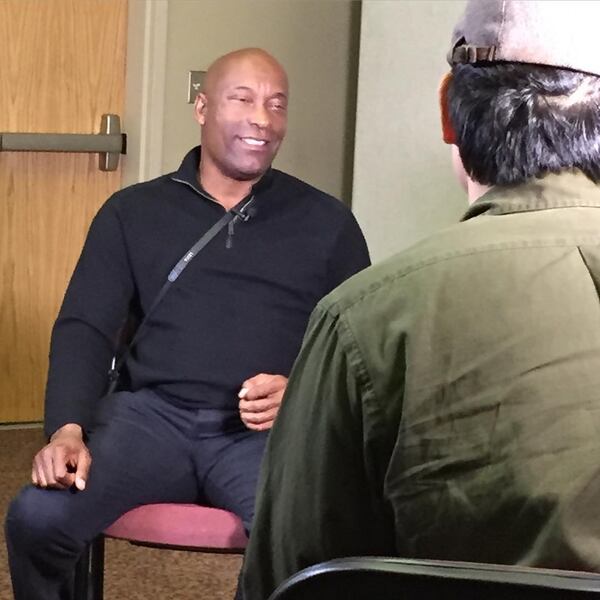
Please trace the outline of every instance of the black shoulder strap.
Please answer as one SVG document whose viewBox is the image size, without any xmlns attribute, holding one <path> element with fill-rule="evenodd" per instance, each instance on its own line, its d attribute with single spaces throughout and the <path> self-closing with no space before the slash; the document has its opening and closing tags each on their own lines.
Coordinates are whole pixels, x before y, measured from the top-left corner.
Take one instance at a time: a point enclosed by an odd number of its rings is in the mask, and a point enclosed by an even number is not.
<svg viewBox="0 0 600 600">
<path fill-rule="evenodd" d="M 139 325 L 132 339 L 119 356 L 114 355 L 108 375 L 109 381 L 109 393 L 113 391 L 116 386 L 120 369 L 130 354 L 133 348 L 140 338 L 147 325 L 150 316 L 164 297 L 168 290 L 195 256 L 229 223 L 236 218 L 246 221 L 249 219 L 248 209 L 254 200 L 254 194 L 249 198 L 245 198 L 224 214 L 214 225 L 210 227 L 194 245 L 186 252 L 169 273 L 166 281 L 161 288 Z"/>
</svg>

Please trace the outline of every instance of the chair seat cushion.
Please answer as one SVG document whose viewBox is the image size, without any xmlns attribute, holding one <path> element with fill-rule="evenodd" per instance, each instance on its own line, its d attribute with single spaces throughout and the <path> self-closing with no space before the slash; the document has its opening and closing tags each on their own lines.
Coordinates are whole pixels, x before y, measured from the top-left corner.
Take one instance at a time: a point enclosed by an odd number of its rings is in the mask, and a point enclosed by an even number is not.
<svg viewBox="0 0 600 600">
<path fill-rule="evenodd" d="M 244 550 L 247 543 L 247 538 L 241 519 L 236 515 L 225 510 L 193 504 L 165 504 L 144 505 L 131 510 L 123 515 L 103 532 L 106 536 L 128 540 L 134 542 L 178 547 L 191 549 L 235 552 Z"/>
</svg>

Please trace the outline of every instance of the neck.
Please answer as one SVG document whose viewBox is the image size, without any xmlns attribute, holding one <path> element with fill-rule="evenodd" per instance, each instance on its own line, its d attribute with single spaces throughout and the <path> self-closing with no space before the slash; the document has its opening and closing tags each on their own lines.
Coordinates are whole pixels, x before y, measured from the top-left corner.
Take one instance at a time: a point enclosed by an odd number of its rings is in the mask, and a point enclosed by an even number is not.
<svg viewBox="0 0 600 600">
<path fill-rule="evenodd" d="M 467 193 L 469 205 L 473 204 L 477 200 L 490 189 L 491 186 L 484 185 L 479 183 L 475 181 L 470 178 L 467 178 Z"/>
<path fill-rule="evenodd" d="M 261 178 L 259 177 L 252 180 L 244 181 L 237 180 L 224 175 L 215 165 L 207 161 L 203 160 L 204 156 L 201 156 L 197 177 L 199 182 L 204 189 L 228 211 L 249 194 L 253 185 Z"/>
<path fill-rule="evenodd" d="M 473 180 L 468 174 L 461 159 L 459 149 L 457 145 L 453 144 L 451 146 L 451 153 L 453 170 L 460 184 L 467 193 L 468 201 L 469 205 L 473 204 L 481 196 L 490 189 L 489 186 L 483 185 Z"/>
</svg>

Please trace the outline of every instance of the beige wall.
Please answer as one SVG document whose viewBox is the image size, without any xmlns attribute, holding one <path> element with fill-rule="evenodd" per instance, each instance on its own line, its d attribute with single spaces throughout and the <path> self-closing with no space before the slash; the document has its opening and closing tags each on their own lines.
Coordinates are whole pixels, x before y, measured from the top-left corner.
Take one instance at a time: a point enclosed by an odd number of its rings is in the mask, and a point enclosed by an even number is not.
<svg viewBox="0 0 600 600">
<path fill-rule="evenodd" d="M 357 2 L 310 0 L 169 0 L 168 5 L 164 109 L 164 120 L 154 125 L 162 128 L 162 167 L 164 172 L 176 169 L 185 151 L 199 142 L 199 129 L 193 118 L 192 107 L 186 103 L 187 70 L 205 70 L 213 59 L 233 49 L 259 45 L 274 54 L 287 69 L 291 86 L 288 134 L 274 165 L 338 197 L 344 195 L 348 198 L 352 182 L 351 178 L 354 125 L 357 51 L 360 6 Z"/>
<path fill-rule="evenodd" d="M 432 232 L 457 220 L 466 207 L 466 200 L 451 172 L 449 147 L 441 142 L 437 97 L 437 90 L 441 77 L 449 69 L 445 60 L 452 29 L 466 3 L 462 0 L 364 0 L 362 11 L 353 200 L 353 209 L 364 231 L 374 262 L 390 255 Z"/>
<path fill-rule="evenodd" d="M 162 139 L 164 112 L 166 45 L 168 6 L 167 0 L 128 0 L 128 11 L 127 59 L 125 105 L 123 119 L 123 129 L 127 134 L 127 155 L 123 158 L 122 181 L 123 186 L 154 178 L 162 173 Z"/>
</svg>

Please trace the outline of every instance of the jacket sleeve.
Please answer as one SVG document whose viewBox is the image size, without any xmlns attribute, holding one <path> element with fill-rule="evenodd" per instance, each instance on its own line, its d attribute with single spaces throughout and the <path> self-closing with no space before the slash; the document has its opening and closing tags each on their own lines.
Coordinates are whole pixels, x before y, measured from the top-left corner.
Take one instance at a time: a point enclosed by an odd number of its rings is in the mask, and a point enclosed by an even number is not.
<svg viewBox="0 0 600 600">
<path fill-rule="evenodd" d="M 134 289 L 133 279 L 121 226 L 114 203 L 109 200 L 100 210 L 92 222 L 81 254 L 67 289 L 59 314 L 52 331 L 45 402 L 45 432 L 48 436 L 66 423 L 78 423 L 85 429 L 89 426 L 95 402 L 104 395 L 107 383 L 107 374 L 116 345 L 119 331 L 127 316 Z"/>
<path fill-rule="evenodd" d="M 332 558 L 346 555 L 393 554 L 393 521 L 382 504 L 381 484 L 374 482 L 363 444 L 363 402 L 369 392 L 356 357 L 343 341 L 344 324 L 318 305 L 313 313 L 302 348 L 290 377 L 281 409 L 271 432 L 262 467 L 257 500 L 257 508 L 243 569 L 244 600 L 265 600 L 280 583 L 302 568 Z"/>
<path fill-rule="evenodd" d="M 342 227 L 338 231 L 328 263 L 328 293 L 346 280 L 371 264 L 367 245 L 361 230 L 353 214 L 348 210 Z"/>
</svg>

